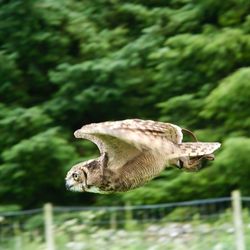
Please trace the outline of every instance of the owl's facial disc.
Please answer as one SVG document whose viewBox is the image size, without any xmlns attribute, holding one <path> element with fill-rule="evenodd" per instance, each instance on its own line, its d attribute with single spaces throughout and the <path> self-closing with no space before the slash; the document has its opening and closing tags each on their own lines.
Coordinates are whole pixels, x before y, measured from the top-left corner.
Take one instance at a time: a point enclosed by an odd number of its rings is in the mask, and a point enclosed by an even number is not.
<svg viewBox="0 0 250 250">
<path fill-rule="evenodd" d="M 87 160 L 89 161 L 82 162 L 72 167 L 67 174 L 66 178 L 65 179 L 66 183 L 65 184 L 67 189 L 71 191 L 80 192 L 104 193 L 109 193 L 102 190 L 99 187 L 100 182 L 99 173 L 100 172 L 98 160 Z"/>
<path fill-rule="evenodd" d="M 87 164 L 85 163 L 79 163 L 71 168 L 67 174 L 67 175 L 65 179 L 66 183 L 65 184 L 67 189 L 71 191 L 82 192 L 86 191 L 88 188 L 87 180 L 88 178 L 88 170 L 85 165 Z"/>
</svg>

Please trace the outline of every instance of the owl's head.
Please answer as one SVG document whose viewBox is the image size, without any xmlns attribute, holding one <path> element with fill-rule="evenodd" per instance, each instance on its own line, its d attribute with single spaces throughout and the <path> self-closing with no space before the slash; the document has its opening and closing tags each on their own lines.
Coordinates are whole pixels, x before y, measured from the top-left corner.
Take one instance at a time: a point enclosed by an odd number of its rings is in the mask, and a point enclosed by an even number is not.
<svg viewBox="0 0 250 250">
<path fill-rule="evenodd" d="M 89 161 L 82 162 L 75 165 L 70 169 L 65 178 L 66 182 L 65 184 L 67 189 L 71 191 L 82 192 L 95 192 L 99 193 L 100 192 L 98 186 L 100 186 L 100 162 L 97 160 L 87 160 Z"/>
</svg>

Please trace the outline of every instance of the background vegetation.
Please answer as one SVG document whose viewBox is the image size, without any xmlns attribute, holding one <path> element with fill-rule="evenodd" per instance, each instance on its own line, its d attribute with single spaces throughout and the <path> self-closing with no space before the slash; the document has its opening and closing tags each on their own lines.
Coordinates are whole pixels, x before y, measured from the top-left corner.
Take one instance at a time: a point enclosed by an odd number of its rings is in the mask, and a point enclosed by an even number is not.
<svg viewBox="0 0 250 250">
<path fill-rule="evenodd" d="M 0 173 L 0 196 L 1 204 L 20 204 L 22 208 L 36 207 L 48 201 L 58 204 L 122 204 L 128 201 L 134 204 L 167 202 L 228 195 L 232 189 L 240 188 L 244 195 L 250 195 L 250 141 L 249 136 L 250 132 L 250 2 L 246 0 L 219 1 L 215 0 L 140 0 L 126 1 L 116 0 L 84 1 L 68 0 L 20 1 L 0 1 Z M 124 194 L 104 196 L 91 194 L 79 194 L 66 192 L 64 186 L 64 177 L 71 165 L 85 158 L 98 154 L 97 149 L 88 142 L 77 141 L 73 136 L 73 131 L 86 123 L 135 117 L 145 119 L 152 119 L 175 123 L 196 132 L 200 140 L 209 141 L 221 141 L 223 145 L 213 165 L 196 174 L 184 173 L 177 169 L 167 170 L 158 178 L 144 187 Z"/>
</svg>

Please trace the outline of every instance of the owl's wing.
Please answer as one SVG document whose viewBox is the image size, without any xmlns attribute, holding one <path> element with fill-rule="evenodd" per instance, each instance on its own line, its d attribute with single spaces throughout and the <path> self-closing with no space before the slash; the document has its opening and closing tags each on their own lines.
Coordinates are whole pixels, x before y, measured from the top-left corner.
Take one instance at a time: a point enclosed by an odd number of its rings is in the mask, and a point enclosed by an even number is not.
<svg viewBox="0 0 250 250">
<path fill-rule="evenodd" d="M 124 164 L 138 155 L 143 151 L 148 150 L 148 151 L 161 152 L 161 154 L 169 155 L 169 160 L 178 148 L 174 145 L 182 142 L 182 135 L 181 128 L 173 124 L 135 119 L 111 122 L 95 123 L 84 126 L 80 129 L 74 132 L 75 138 L 82 138 L 90 140 L 96 144 L 102 154 L 107 153 L 109 159 L 108 166 L 111 168 L 118 168 L 124 165 Z"/>
</svg>

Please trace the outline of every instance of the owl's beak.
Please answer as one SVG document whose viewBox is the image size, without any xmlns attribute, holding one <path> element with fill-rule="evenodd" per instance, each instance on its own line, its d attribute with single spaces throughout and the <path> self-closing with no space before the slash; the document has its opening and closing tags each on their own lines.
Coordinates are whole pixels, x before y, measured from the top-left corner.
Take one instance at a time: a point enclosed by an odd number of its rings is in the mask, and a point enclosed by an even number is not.
<svg viewBox="0 0 250 250">
<path fill-rule="evenodd" d="M 75 192 L 84 192 L 85 190 L 85 188 L 83 187 L 84 186 L 78 183 L 75 183 L 71 178 L 67 179 L 67 177 L 65 181 L 65 186 L 67 190 Z"/>
<path fill-rule="evenodd" d="M 70 190 L 71 189 L 73 185 L 69 184 L 66 180 L 65 186 L 67 190 Z"/>
<path fill-rule="evenodd" d="M 74 185 L 74 180 L 73 182 L 71 178 L 66 178 L 65 181 L 65 186 L 67 190 L 71 190 Z"/>
</svg>

